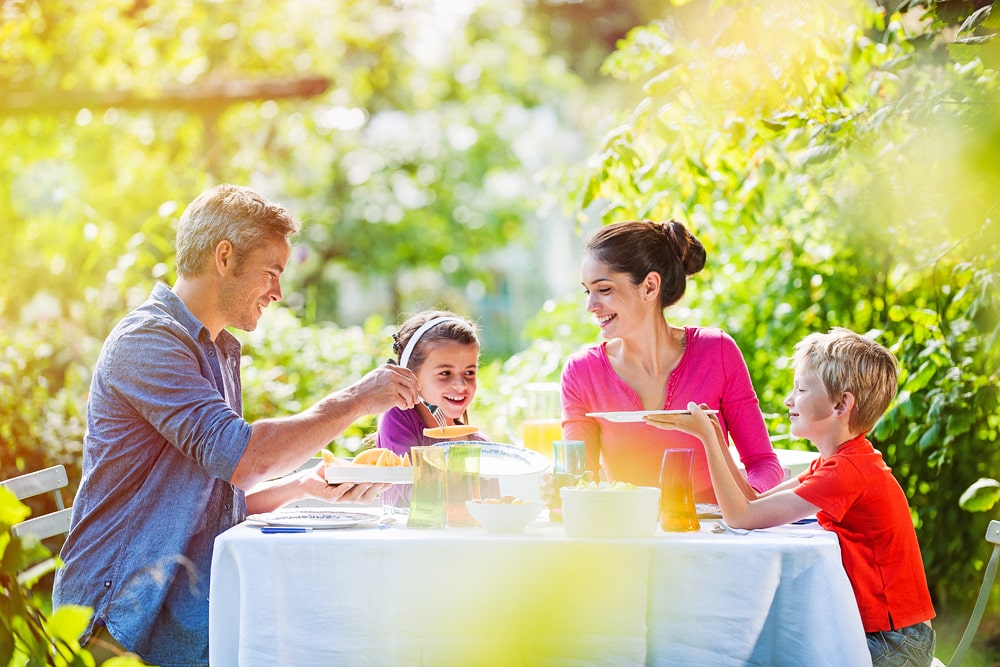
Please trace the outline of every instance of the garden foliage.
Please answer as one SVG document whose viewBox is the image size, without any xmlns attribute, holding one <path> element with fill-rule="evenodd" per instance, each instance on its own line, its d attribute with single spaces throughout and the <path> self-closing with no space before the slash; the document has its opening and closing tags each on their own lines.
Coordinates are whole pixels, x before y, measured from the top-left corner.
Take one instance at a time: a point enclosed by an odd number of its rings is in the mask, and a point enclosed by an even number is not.
<svg viewBox="0 0 1000 667">
<path fill-rule="evenodd" d="M 692 311 L 674 315 L 726 328 L 743 348 L 766 412 L 782 413 L 782 397 L 789 389 L 788 354 L 805 333 L 841 326 L 872 335 L 892 349 L 903 368 L 898 398 L 871 435 L 910 498 L 930 580 L 938 601 L 964 600 L 969 595 L 970 553 L 981 568 L 988 515 L 968 513 L 959 506 L 962 493 L 981 478 L 995 477 L 1000 464 L 997 386 L 1000 381 L 1000 321 L 996 291 L 1000 201 L 1000 91 L 998 42 L 989 38 L 1000 23 L 1000 16 L 967 21 L 957 33 L 936 20 L 935 7 L 894 15 L 863 1 L 812 3 L 784 0 L 776 2 L 721 2 L 713 12 L 690 12 L 634 30 L 605 65 L 607 73 L 639 85 L 638 99 L 607 135 L 584 178 L 577 209 L 598 206 L 604 220 L 677 218 L 689 224 L 709 248 L 709 269 L 696 277 L 685 303 Z M 975 509 L 990 510 L 997 497 L 986 486 Z M 771 428 L 779 436 L 788 426 L 778 420 Z"/>
</svg>

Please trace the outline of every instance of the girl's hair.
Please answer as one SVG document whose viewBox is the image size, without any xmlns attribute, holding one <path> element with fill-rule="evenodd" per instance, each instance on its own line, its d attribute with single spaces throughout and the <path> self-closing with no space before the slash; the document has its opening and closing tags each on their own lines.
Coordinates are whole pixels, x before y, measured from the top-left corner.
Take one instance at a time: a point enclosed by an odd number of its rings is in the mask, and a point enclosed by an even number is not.
<svg viewBox="0 0 1000 667">
<path fill-rule="evenodd" d="M 703 244 L 681 223 L 671 220 L 664 223 L 648 221 L 637 221 L 614 223 L 606 226 L 595 232 L 586 244 L 586 250 L 617 273 L 628 273 L 634 285 L 640 284 L 650 272 L 656 272 L 661 276 L 660 305 L 663 309 L 679 301 L 685 290 L 687 277 L 700 271 L 705 266 L 706 254 Z"/>
<path fill-rule="evenodd" d="M 416 314 L 407 319 L 393 335 L 393 349 L 397 362 L 403 363 L 401 357 L 412 337 L 423 325 L 437 318 L 448 318 L 426 330 L 419 337 L 405 362 L 405 366 L 414 371 L 418 370 L 426 359 L 429 349 L 426 343 L 452 342 L 467 345 L 479 346 L 476 327 L 474 323 L 449 311 L 439 310 L 427 310 Z"/>
<path fill-rule="evenodd" d="M 290 239 L 301 229 L 298 221 L 283 207 L 268 200 L 254 191 L 244 187 L 223 184 L 207 190 L 192 201 L 181 216 L 176 237 L 176 266 L 178 275 L 186 277 L 198 276 L 208 265 L 208 261 L 221 241 L 227 240 L 232 244 L 237 265 L 249 253 L 274 238 Z"/>
<path fill-rule="evenodd" d="M 870 339 L 844 328 L 834 328 L 828 333 L 811 333 L 794 347 L 793 366 L 801 371 L 815 373 L 823 384 L 830 398 L 835 401 L 845 392 L 851 392 L 855 398 L 855 407 L 849 419 L 849 427 L 853 433 L 868 433 L 887 409 L 896 394 L 898 379 L 898 364 L 893 354 L 883 346 Z"/>
</svg>

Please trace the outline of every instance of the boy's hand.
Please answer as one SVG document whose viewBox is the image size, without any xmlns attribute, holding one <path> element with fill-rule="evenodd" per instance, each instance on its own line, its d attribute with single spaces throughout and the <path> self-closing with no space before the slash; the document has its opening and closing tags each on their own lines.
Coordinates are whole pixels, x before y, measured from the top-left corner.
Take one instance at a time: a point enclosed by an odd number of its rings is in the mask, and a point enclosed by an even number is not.
<svg viewBox="0 0 1000 667">
<path fill-rule="evenodd" d="M 687 407 L 688 413 L 664 414 L 656 414 L 644 416 L 645 422 L 663 430 L 677 430 L 698 438 L 707 443 L 714 433 L 718 422 L 717 418 L 714 414 L 710 415 L 704 411 L 709 407 L 705 404 L 699 405 L 691 401 Z"/>
</svg>

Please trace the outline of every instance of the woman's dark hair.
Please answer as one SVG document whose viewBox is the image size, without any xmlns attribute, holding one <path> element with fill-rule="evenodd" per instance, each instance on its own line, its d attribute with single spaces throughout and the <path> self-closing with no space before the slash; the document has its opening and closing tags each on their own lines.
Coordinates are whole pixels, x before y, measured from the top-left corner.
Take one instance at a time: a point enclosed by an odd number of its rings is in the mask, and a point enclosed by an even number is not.
<svg viewBox="0 0 1000 667">
<path fill-rule="evenodd" d="M 687 277 L 700 271 L 705 265 L 706 253 L 703 245 L 682 223 L 672 220 L 664 223 L 648 221 L 635 221 L 615 223 L 608 225 L 595 232 L 586 244 L 586 251 L 608 266 L 613 272 L 629 274 L 633 283 L 637 285 L 651 272 L 657 272 L 661 278 L 661 287 L 659 297 L 661 310 L 679 301 L 685 290 Z"/>
</svg>

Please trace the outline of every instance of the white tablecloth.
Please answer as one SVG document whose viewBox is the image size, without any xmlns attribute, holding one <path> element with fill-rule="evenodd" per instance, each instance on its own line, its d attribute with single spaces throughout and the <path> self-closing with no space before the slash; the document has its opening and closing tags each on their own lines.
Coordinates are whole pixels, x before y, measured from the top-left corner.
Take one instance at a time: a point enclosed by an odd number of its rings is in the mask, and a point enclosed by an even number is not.
<svg viewBox="0 0 1000 667">
<path fill-rule="evenodd" d="M 674 665 L 723 667 L 733 665 L 840 667 L 870 664 L 858 610 L 842 565 L 836 536 L 815 527 L 788 527 L 742 535 L 712 533 L 707 520 L 699 533 L 663 534 L 645 540 L 583 540 L 566 538 L 561 525 L 538 520 L 523 535 L 491 535 L 480 529 L 408 530 L 401 524 L 380 528 L 319 530 L 312 533 L 266 535 L 250 525 L 237 526 L 216 539 L 210 590 L 210 658 L 212 667 L 282 665 L 299 667 L 341 665 Z"/>
</svg>

